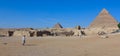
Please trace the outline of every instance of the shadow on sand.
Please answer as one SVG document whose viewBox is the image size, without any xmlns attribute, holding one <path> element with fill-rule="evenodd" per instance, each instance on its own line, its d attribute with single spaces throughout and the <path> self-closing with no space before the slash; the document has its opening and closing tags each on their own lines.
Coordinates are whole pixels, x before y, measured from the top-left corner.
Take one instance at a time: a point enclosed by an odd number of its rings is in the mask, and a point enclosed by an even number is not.
<svg viewBox="0 0 120 56">
<path fill-rule="evenodd" d="M 3 45 L 7 45 L 9 43 L 2 43 Z"/>
<path fill-rule="evenodd" d="M 26 44 L 23 46 L 38 46 L 35 44 Z"/>
</svg>

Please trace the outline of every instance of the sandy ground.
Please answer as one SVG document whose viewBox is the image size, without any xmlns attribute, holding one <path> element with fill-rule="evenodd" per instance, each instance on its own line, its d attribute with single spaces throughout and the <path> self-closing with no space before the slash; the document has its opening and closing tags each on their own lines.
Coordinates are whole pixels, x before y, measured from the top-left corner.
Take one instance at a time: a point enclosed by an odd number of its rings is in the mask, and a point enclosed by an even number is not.
<svg viewBox="0 0 120 56">
<path fill-rule="evenodd" d="M 27 37 L 27 41 L 25 46 L 22 46 L 21 43 L 21 38 L 13 37 L 0 38 L 0 56 L 120 56 L 120 34 L 116 34 L 118 35 L 110 35 L 109 38 L 104 39 L 97 36 L 81 37 L 83 38 L 77 37 L 44 37 L 40 38 L 42 37 L 38 37 L 32 38 L 34 37 L 28 38 Z"/>
</svg>

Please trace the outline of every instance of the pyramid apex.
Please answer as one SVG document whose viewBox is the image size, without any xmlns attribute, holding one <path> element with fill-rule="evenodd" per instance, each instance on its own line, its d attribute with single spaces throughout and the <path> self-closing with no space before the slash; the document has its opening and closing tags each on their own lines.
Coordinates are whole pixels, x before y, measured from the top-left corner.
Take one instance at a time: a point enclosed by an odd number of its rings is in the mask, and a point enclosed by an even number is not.
<svg viewBox="0 0 120 56">
<path fill-rule="evenodd" d="M 58 21 L 56 24 L 60 25 L 60 23 Z"/>
<path fill-rule="evenodd" d="M 108 12 L 107 9 L 103 8 L 102 11 L 107 12 Z"/>
<path fill-rule="evenodd" d="M 104 7 L 100 13 L 100 15 L 105 15 L 109 14 L 109 13 Z"/>
<path fill-rule="evenodd" d="M 101 9 L 104 10 L 108 10 L 105 8 Z"/>
<path fill-rule="evenodd" d="M 61 24 L 59 23 L 55 24 L 56 25 L 52 28 L 63 28 Z"/>
</svg>

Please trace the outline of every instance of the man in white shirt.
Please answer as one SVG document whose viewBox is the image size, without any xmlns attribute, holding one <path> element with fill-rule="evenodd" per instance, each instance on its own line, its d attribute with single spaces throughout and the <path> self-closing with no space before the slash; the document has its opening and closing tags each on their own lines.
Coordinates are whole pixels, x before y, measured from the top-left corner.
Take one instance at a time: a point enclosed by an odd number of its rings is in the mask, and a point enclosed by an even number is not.
<svg viewBox="0 0 120 56">
<path fill-rule="evenodd" d="M 26 42 L 26 38 L 25 34 L 22 38 L 22 45 L 24 46 Z"/>
</svg>

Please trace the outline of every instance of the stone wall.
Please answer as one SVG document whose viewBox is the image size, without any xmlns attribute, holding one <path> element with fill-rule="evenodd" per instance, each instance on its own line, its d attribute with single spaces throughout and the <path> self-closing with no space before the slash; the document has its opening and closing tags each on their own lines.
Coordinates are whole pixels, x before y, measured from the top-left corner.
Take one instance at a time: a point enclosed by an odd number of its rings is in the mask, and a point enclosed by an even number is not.
<svg viewBox="0 0 120 56">
<path fill-rule="evenodd" d="M 0 30 L 0 37 L 8 37 L 9 35 L 8 31 L 4 30 Z"/>
<path fill-rule="evenodd" d="M 30 37 L 30 35 L 29 31 L 14 31 L 14 32 L 13 36 L 16 37 L 22 37 L 24 34 L 26 37 Z"/>
</svg>

